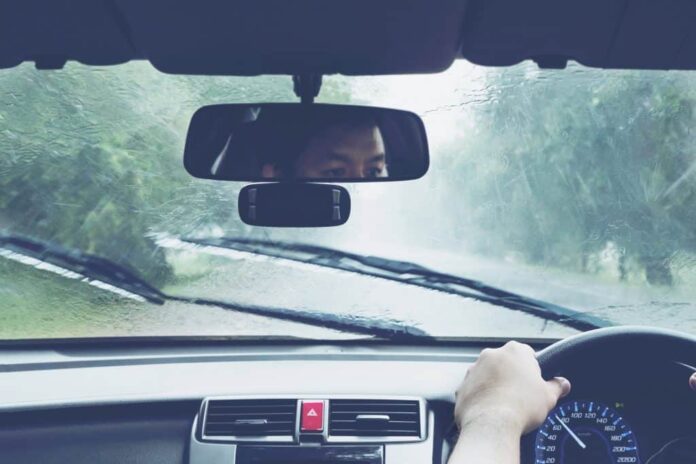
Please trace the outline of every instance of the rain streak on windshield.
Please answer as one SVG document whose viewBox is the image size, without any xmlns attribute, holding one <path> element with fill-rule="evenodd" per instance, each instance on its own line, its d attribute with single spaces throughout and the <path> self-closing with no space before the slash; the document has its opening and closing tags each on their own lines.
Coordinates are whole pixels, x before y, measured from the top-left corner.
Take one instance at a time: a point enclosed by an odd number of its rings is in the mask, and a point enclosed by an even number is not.
<svg viewBox="0 0 696 464">
<path fill-rule="evenodd" d="M 236 195 L 243 184 L 192 179 L 182 167 L 183 144 L 189 119 L 199 106 L 220 103 L 296 101 L 289 77 L 224 78 L 163 75 L 144 62 L 97 69 L 71 63 L 63 71 L 38 71 L 26 64 L 0 73 L 0 235 L 25 237 L 114 261 L 158 290 L 184 300 L 155 302 L 129 297 L 124 290 L 49 263 L 40 255 L 25 255 L 0 246 L 0 339 L 59 337 L 158 335 L 293 336 L 327 338 L 365 335 L 237 311 L 234 305 L 336 315 L 347 320 L 375 320 L 440 337 L 555 337 L 574 332 L 579 327 L 542 319 L 540 311 L 497 304 L 468 289 L 469 295 L 407 282 L 223 247 L 196 244 L 186 240 L 228 238 L 318 245 L 356 254 L 405 261 L 544 302 L 543 308 L 571 309 L 601 324 L 650 324 L 696 332 L 696 76 L 685 72 L 601 71 L 572 66 L 565 70 L 539 70 L 531 63 L 505 69 L 488 69 L 461 62 L 439 76 L 327 77 L 318 101 L 383 106 L 414 111 L 424 119 L 431 145 L 431 168 L 424 178 L 414 182 L 349 185 L 354 209 L 348 224 L 332 229 L 263 229 L 247 227 L 237 218 Z M 188 297 L 231 303 L 226 307 L 194 304 Z"/>
</svg>

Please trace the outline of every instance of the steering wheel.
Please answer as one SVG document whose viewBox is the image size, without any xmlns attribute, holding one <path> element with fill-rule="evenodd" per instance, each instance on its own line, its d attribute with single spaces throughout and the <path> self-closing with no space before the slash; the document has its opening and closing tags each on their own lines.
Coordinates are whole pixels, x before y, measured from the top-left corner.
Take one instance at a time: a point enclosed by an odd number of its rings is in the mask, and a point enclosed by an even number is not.
<svg viewBox="0 0 696 464">
<path fill-rule="evenodd" d="M 540 351 L 537 356 L 544 378 L 549 378 L 563 374 L 564 370 L 570 366 L 580 365 L 584 362 L 615 358 L 662 362 L 676 362 L 696 371 L 696 336 L 669 330 L 638 326 L 623 326 L 598 329 L 582 333 L 559 341 Z"/>
<path fill-rule="evenodd" d="M 562 340 L 537 353 L 537 357 L 545 379 L 560 375 L 567 376 L 575 370 L 589 367 L 600 372 L 604 369 L 615 370 L 608 366 L 618 361 L 621 366 L 629 363 L 642 371 L 642 375 L 649 375 L 651 368 L 657 368 L 671 364 L 685 371 L 683 381 L 685 386 L 689 375 L 696 370 L 696 337 L 688 334 L 668 330 L 636 326 L 597 329 Z M 670 456 L 693 455 L 696 445 L 696 440 L 681 438 L 672 440 L 646 462 L 652 464 L 667 462 L 696 462 L 696 460 L 673 460 Z M 530 454 L 535 447 L 532 435 L 524 438 L 525 454 Z M 661 377 L 656 376 L 657 381 L 662 383 Z M 664 382 L 674 381 L 665 378 Z M 586 444 L 581 443 L 583 450 Z"/>
<path fill-rule="evenodd" d="M 644 366 L 671 363 L 679 364 L 687 372 L 696 372 L 696 336 L 669 330 L 638 326 L 623 326 L 598 329 L 582 333 L 559 341 L 538 352 L 537 357 L 544 378 L 548 379 L 571 372 L 579 366 L 587 365 L 608 364 L 617 359 L 637 361 Z M 534 433 L 523 438 L 523 452 L 526 457 L 533 449 Z M 453 435 L 447 443 L 451 448 L 456 440 Z M 685 384 L 689 376 L 685 375 L 683 379 Z M 651 461 L 652 464 L 661 461 Z"/>
</svg>

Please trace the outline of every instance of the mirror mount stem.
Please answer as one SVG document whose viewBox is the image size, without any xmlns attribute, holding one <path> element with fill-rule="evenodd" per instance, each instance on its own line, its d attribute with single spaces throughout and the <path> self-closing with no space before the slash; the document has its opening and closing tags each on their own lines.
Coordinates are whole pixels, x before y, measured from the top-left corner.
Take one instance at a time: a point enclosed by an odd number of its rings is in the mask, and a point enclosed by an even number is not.
<svg viewBox="0 0 696 464">
<path fill-rule="evenodd" d="M 315 98 L 319 95 L 322 83 L 322 74 L 306 73 L 306 74 L 293 75 L 293 86 L 295 94 L 300 98 L 302 104 L 309 104 L 313 103 Z"/>
</svg>

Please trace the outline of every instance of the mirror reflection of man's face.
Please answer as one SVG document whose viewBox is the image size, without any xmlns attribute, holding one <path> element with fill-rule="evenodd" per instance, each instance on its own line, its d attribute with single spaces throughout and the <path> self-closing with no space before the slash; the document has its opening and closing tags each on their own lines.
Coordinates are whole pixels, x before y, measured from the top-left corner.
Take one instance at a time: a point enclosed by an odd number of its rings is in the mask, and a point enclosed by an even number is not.
<svg viewBox="0 0 696 464">
<path fill-rule="evenodd" d="M 388 177 L 385 148 L 384 141 L 380 129 L 375 125 L 355 125 L 339 124 L 328 129 L 310 139 L 309 143 L 298 159 L 295 166 L 295 177 L 299 178 L 346 179 L 363 179 Z"/>
</svg>

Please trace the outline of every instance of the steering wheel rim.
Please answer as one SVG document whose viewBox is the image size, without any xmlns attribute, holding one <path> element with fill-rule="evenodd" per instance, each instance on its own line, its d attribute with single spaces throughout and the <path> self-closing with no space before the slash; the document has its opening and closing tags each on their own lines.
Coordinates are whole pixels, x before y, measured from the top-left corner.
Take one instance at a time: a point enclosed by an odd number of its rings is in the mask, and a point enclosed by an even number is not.
<svg viewBox="0 0 696 464">
<path fill-rule="evenodd" d="M 597 329 L 582 333 L 559 341 L 538 352 L 537 356 L 544 378 L 550 378 L 563 374 L 565 368 L 571 366 L 574 361 L 592 359 L 607 359 L 613 357 L 629 356 L 633 359 L 637 358 L 648 360 L 678 362 L 696 370 L 696 336 L 671 330 L 640 326 L 622 326 Z"/>
</svg>

